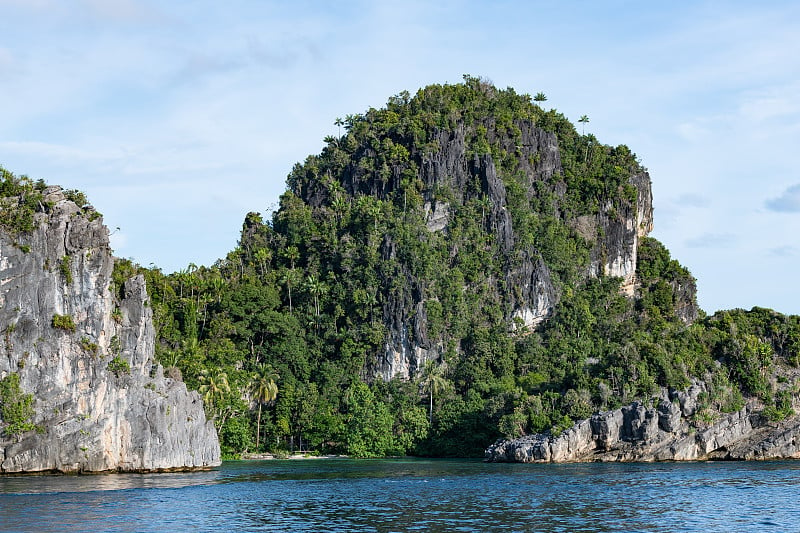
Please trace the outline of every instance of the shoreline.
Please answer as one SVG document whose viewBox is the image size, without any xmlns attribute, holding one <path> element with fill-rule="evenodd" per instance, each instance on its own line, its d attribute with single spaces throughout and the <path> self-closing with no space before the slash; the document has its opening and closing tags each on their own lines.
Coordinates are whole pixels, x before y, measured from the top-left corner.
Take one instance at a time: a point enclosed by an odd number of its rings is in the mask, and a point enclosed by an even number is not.
<svg viewBox="0 0 800 533">
<path fill-rule="evenodd" d="M 239 460 L 248 461 L 275 460 L 303 460 L 326 459 L 344 459 L 350 457 L 346 455 L 331 454 L 323 455 L 315 455 L 304 453 L 297 453 L 285 455 L 279 455 L 268 453 L 251 453 L 247 454 L 243 454 Z"/>
</svg>

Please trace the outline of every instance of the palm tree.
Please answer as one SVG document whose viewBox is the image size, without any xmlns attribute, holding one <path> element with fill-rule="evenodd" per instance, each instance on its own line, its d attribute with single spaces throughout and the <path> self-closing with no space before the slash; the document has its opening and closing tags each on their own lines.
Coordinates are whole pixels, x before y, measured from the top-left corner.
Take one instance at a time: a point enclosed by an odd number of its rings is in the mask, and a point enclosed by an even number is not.
<svg viewBox="0 0 800 533">
<path fill-rule="evenodd" d="M 256 451 L 259 450 L 260 436 L 260 426 L 262 411 L 262 405 L 273 401 L 277 398 L 278 388 L 276 382 L 280 376 L 270 367 L 265 365 L 261 365 L 249 383 L 249 387 L 254 399 L 258 404 Z"/>
<path fill-rule="evenodd" d="M 293 245 L 289 245 L 291 246 L 287 246 L 283 253 L 284 257 L 290 261 L 290 267 L 293 271 L 295 267 L 295 262 L 299 257 L 299 251 L 297 247 Z"/>
<path fill-rule="evenodd" d="M 193 299 L 194 297 L 194 292 L 198 279 L 196 274 L 198 269 L 197 265 L 193 263 L 189 263 L 186 269 L 187 277 L 186 278 L 191 290 L 190 298 Z"/>
<path fill-rule="evenodd" d="M 280 281 L 287 286 L 288 294 L 289 305 L 290 315 L 293 311 L 292 298 L 292 287 L 296 281 L 296 275 L 294 269 L 290 270 L 284 270 L 281 276 Z"/>
<path fill-rule="evenodd" d="M 228 253 L 226 258 L 228 262 L 232 265 L 237 261 L 239 265 L 240 275 L 241 279 L 244 275 L 244 251 L 241 246 L 237 246 L 235 249 Z"/>
<path fill-rule="evenodd" d="M 185 359 L 191 361 L 203 361 L 205 358 L 202 352 L 203 350 L 196 336 L 190 336 L 182 341 L 179 350 L 176 350 L 172 366 L 177 366 L 178 361 L 181 359 Z M 201 375 L 201 380 L 203 379 Z"/>
<path fill-rule="evenodd" d="M 547 99 L 546 95 L 542 92 L 538 92 L 534 97 L 534 101 L 541 104 L 542 103 L 546 101 Z"/>
<path fill-rule="evenodd" d="M 199 378 L 201 384 L 198 390 L 203 398 L 204 402 L 213 415 L 216 422 L 217 416 L 217 403 L 223 400 L 226 394 L 230 394 L 231 390 L 226 372 L 220 372 L 213 374 L 204 371 Z"/>
<path fill-rule="evenodd" d="M 582 124 L 582 135 L 585 134 L 585 125 L 589 123 L 590 119 L 587 115 L 582 115 L 578 121 L 578 122 Z"/>
<path fill-rule="evenodd" d="M 374 224 L 374 230 L 376 234 L 378 231 L 378 220 L 381 214 L 382 210 L 380 200 L 370 205 L 368 209 L 368 214 L 373 218 Z"/>
<path fill-rule="evenodd" d="M 339 137 L 341 137 L 341 127 L 344 123 L 344 121 L 339 117 L 338 116 L 335 120 L 334 124 L 338 127 Z"/>
<path fill-rule="evenodd" d="M 272 257 L 271 251 L 265 248 L 260 248 L 254 253 L 255 258 L 258 262 L 260 267 L 262 276 L 266 276 L 266 270 L 267 264 L 271 261 Z"/>
<path fill-rule="evenodd" d="M 216 297 L 217 303 L 220 302 L 222 290 L 225 288 L 225 282 L 217 271 L 214 276 L 210 281 L 210 287 L 213 291 Z"/>
<path fill-rule="evenodd" d="M 485 219 L 487 211 L 491 208 L 491 201 L 487 194 L 483 194 L 478 200 L 478 204 L 481 209 L 481 218 L 482 224 L 485 223 Z"/>
<path fill-rule="evenodd" d="M 320 316 L 319 297 L 327 292 L 327 288 L 323 282 L 317 278 L 316 279 L 313 275 L 309 275 L 306 281 L 306 287 L 310 294 L 313 296 L 314 300 L 316 315 L 318 317 Z"/>
<path fill-rule="evenodd" d="M 189 273 L 187 269 L 181 269 L 174 274 L 174 276 L 179 283 L 179 298 L 183 299 L 183 287 L 184 283 L 188 280 Z"/>
<path fill-rule="evenodd" d="M 444 364 L 437 365 L 434 360 L 430 360 L 425 363 L 421 383 L 423 392 L 427 392 L 429 396 L 429 422 L 432 426 L 432 416 L 434 395 L 439 393 L 448 384 L 447 380 L 444 376 L 445 366 Z"/>
<path fill-rule="evenodd" d="M 366 292 L 364 303 L 368 307 L 370 316 L 370 322 L 373 327 L 375 323 L 374 314 L 374 310 L 378 303 L 377 294 L 377 288 L 368 288 Z"/>
<path fill-rule="evenodd" d="M 378 219 L 382 212 L 382 208 L 381 201 L 370 196 L 360 196 L 357 201 L 357 205 L 365 215 L 373 219 L 374 223 L 374 229 L 377 234 Z"/>
<path fill-rule="evenodd" d="M 208 316 L 208 308 L 209 304 L 213 301 L 213 297 L 209 294 L 205 293 L 202 294 L 198 293 L 197 306 L 198 310 L 202 309 L 203 315 L 202 322 L 198 333 L 201 338 L 205 327 Z"/>
<path fill-rule="evenodd" d="M 290 264 L 290 270 L 285 273 L 282 279 L 287 286 L 288 290 L 289 299 L 290 315 L 292 312 L 292 286 L 295 280 L 295 262 L 300 256 L 298 248 L 293 245 L 289 245 L 283 250 L 282 254 L 285 259 L 289 260 Z"/>
<path fill-rule="evenodd" d="M 331 202 L 331 206 L 335 213 L 338 221 L 341 222 L 343 214 L 347 210 L 348 204 L 346 199 L 341 195 L 336 195 Z"/>
</svg>

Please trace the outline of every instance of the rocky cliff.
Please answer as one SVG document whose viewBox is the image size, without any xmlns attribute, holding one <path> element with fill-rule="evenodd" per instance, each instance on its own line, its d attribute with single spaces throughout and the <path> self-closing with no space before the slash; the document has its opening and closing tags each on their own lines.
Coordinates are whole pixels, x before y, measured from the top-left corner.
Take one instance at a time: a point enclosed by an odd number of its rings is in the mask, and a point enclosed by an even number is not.
<svg viewBox="0 0 800 533">
<path fill-rule="evenodd" d="M 622 278 L 621 291 L 633 297 L 637 288 L 637 251 L 640 240 L 653 229 L 651 179 L 626 148 L 607 157 L 619 159 L 613 178 L 603 175 L 604 169 L 596 170 L 591 201 L 598 201 L 595 209 L 579 203 L 585 185 L 574 183 L 574 171 L 565 169 L 558 135 L 537 125 L 536 119 L 516 119 L 509 125 L 501 125 L 493 116 L 466 121 L 460 120 L 447 128 L 431 128 L 426 144 L 390 131 L 382 138 L 368 138 L 362 145 L 353 142 L 359 135 L 332 140 L 320 158 L 307 161 L 305 167 L 298 167 L 288 181 L 293 194 L 311 209 L 311 216 L 321 224 L 337 226 L 323 221 L 341 213 L 371 203 L 377 210 L 388 204 L 402 204 L 403 218 L 420 217 L 425 234 L 418 236 L 431 247 L 447 247 L 446 266 L 462 268 L 460 261 L 483 237 L 492 262 L 503 267 L 477 275 L 482 279 L 464 285 L 464 292 L 482 291 L 483 305 L 499 307 L 504 321 L 518 331 L 534 329 L 553 313 L 565 280 L 556 280 L 543 249 L 552 245 L 545 230 L 533 228 L 551 221 L 554 228 L 569 228 L 574 247 L 587 250 L 586 264 L 572 266 L 584 277 L 612 276 Z M 423 277 L 414 271 L 407 243 L 400 243 L 392 233 L 385 233 L 378 251 L 384 262 L 400 263 L 400 269 L 386 274 L 376 288 L 387 332 L 381 353 L 368 365 L 367 374 L 387 381 L 395 377 L 406 379 L 416 376 L 428 360 L 441 360 L 448 345 L 460 350 L 460 339 L 431 333 L 428 304 L 442 301 L 429 275 Z M 381 163 L 386 147 L 404 156 Z M 325 251 L 331 264 L 339 261 L 336 252 Z M 470 217 L 480 218 L 476 228 L 463 221 Z M 686 291 L 686 301 L 694 301 L 694 291 Z M 377 122 L 368 114 L 364 123 Z"/>
<path fill-rule="evenodd" d="M 98 213 L 69 201 L 59 186 L 44 189 L 32 221 L 33 230 L 15 234 L 0 230 L 0 321 L 4 342 L 0 362 L 0 379 L 16 375 L 22 395 L 32 395 L 32 413 L 23 430 L 9 433 L 10 420 L 0 420 L 0 473 L 53 471 L 74 472 L 132 471 L 136 472 L 208 468 L 220 464 L 220 449 L 214 425 L 206 419 L 199 394 L 187 391 L 184 384 L 165 376 L 162 367 L 154 362 L 154 329 L 143 277 L 112 282 L 114 262 L 108 243 L 108 231 Z M 4 198 L 4 210 L 22 199 Z"/>
<path fill-rule="evenodd" d="M 516 439 L 498 441 L 486 450 L 485 459 L 491 462 L 522 462 L 526 463 L 610 461 L 742 460 L 756 460 L 800 458 L 800 416 L 794 416 L 779 422 L 771 422 L 755 402 L 751 401 L 739 410 L 719 417 L 711 423 L 699 424 L 691 418 L 697 411 L 698 396 L 706 391 L 703 382 L 697 382 L 686 391 L 667 394 L 666 390 L 650 406 L 637 402 L 618 409 L 600 413 L 579 422 L 559 435 L 540 434 L 524 436 Z"/>
</svg>

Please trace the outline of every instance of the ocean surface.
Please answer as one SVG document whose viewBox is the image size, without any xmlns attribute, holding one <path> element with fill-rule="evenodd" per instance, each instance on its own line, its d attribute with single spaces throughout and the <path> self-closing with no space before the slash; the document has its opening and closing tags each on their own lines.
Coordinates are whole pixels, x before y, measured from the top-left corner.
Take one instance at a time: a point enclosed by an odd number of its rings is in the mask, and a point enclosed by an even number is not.
<svg viewBox="0 0 800 533">
<path fill-rule="evenodd" d="M 411 531 L 596 531 L 721 532 L 800 531 L 800 462 L 715 462 L 693 463 L 533 465 L 486 464 L 479 461 L 407 459 L 383 460 L 308 459 L 237 462 L 227 462 L 215 471 L 186 474 L 0 477 L 0 531 L 121 531 L 125 532 L 176 531 L 396 532 Z"/>
</svg>

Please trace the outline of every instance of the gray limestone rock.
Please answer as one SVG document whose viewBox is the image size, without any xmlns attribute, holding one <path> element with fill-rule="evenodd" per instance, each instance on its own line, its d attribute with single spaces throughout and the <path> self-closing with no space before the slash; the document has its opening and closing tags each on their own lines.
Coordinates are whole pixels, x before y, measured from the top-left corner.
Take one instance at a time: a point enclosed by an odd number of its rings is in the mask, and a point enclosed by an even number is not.
<svg viewBox="0 0 800 533">
<path fill-rule="evenodd" d="M 39 429 L 9 436 L 0 420 L 0 473 L 56 471 L 64 472 L 149 471 L 202 469 L 220 465 L 220 447 L 214 426 L 206 419 L 200 395 L 188 391 L 183 383 L 165 376 L 162 368 L 154 362 L 154 331 L 145 282 L 141 276 L 128 280 L 123 287 L 111 287 L 114 261 L 108 242 L 108 231 L 94 209 L 77 207 L 57 186 L 44 190 L 47 212 L 35 213 L 35 231 L 12 238 L 0 231 L 0 325 L 5 341 L 0 358 L 0 379 L 17 372 L 23 392 L 33 394 L 34 423 Z M 54 325 L 55 316 L 66 317 L 61 328 Z"/>
<path fill-rule="evenodd" d="M 432 141 L 439 148 L 419 155 L 419 176 L 423 184 L 423 211 L 427 228 L 431 232 L 446 232 L 455 207 L 478 197 L 488 203 L 483 223 L 492 233 L 503 253 L 510 253 L 518 237 L 509 212 L 506 185 L 491 154 L 471 154 L 466 150 L 468 130 L 462 123 L 451 130 L 439 130 Z M 588 276 L 609 275 L 623 277 L 623 291 L 630 296 L 634 295 L 637 246 L 640 238 L 652 230 L 652 196 L 649 176 L 643 172 L 630 176 L 630 182 L 637 190 L 637 203 L 618 208 L 608 205 L 594 216 L 581 216 L 567 222 L 592 245 Z M 406 272 L 412 288 L 387 295 L 384 312 L 387 335 L 383 353 L 367 373 L 388 380 L 394 377 L 409 378 L 414 376 L 427 360 L 439 359 L 444 351 L 442 339 L 428 339 L 424 310 L 424 281 L 415 279 Z M 488 280 L 508 321 L 516 328 L 531 329 L 549 317 L 560 298 L 549 269 L 536 249 L 531 247 L 508 261 L 508 266 L 499 279 Z M 552 194 L 555 210 L 559 212 L 558 201 L 566 195 L 561 157 L 556 135 L 539 128 L 531 121 L 515 121 L 520 137 L 509 136 L 488 119 L 484 124 L 488 143 L 498 143 L 503 150 L 516 154 L 517 171 L 526 176 L 531 196 L 540 188 Z M 365 194 L 384 195 L 398 186 L 399 168 L 392 171 L 392 178 L 382 185 L 370 175 L 354 168 L 343 184 L 349 195 Z M 296 190 L 312 207 L 321 208 L 325 204 L 324 193 L 316 190 Z M 451 205 L 439 200 L 433 192 L 442 187 L 452 192 Z"/>
<path fill-rule="evenodd" d="M 499 440 L 485 451 L 485 460 L 492 462 L 572 462 L 595 461 L 671 461 L 720 459 L 753 460 L 800 458 L 800 415 L 778 423 L 770 422 L 758 412 L 752 402 L 734 413 L 724 415 L 706 427 L 698 428 L 687 418 L 694 413 L 697 397 L 706 388 L 698 381 L 686 391 L 671 394 L 675 401 L 659 398 L 655 409 L 636 402 L 622 408 L 593 415 L 590 419 L 578 422 L 571 428 L 559 435 L 529 435 L 511 440 Z"/>
</svg>

